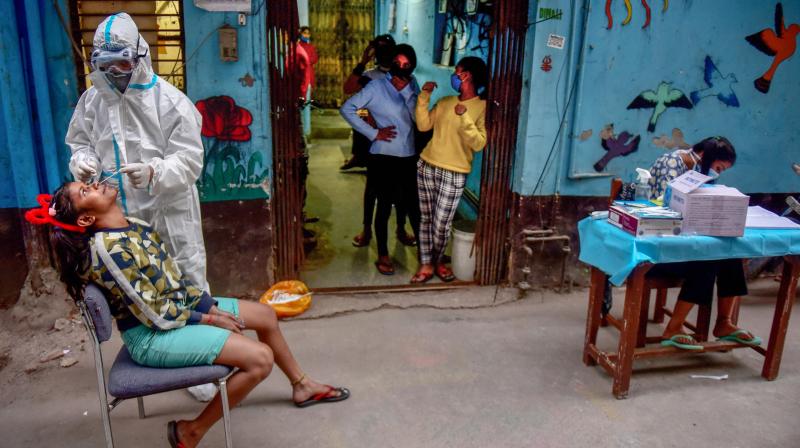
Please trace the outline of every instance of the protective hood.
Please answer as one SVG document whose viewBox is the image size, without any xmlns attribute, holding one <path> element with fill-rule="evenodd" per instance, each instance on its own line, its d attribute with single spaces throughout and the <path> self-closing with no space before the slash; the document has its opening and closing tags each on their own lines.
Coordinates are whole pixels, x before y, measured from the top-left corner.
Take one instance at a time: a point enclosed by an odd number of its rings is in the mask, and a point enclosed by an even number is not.
<svg viewBox="0 0 800 448">
<path fill-rule="evenodd" d="M 152 65 L 149 46 L 143 37 L 139 34 L 137 25 L 127 13 L 118 13 L 108 17 L 99 24 L 94 35 L 93 46 L 97 49 L 116 50 L 124 48 L 134 49 L 139 57 L 137 66 L 132 75 L 129 85 L 139 85 L 146 86 L 153 82 L 154 74 L 152 70 Z M 89 77 L 97 88 L 111 86 L 105 79 L 105 75 L 95 70 Z"/>
</svg>

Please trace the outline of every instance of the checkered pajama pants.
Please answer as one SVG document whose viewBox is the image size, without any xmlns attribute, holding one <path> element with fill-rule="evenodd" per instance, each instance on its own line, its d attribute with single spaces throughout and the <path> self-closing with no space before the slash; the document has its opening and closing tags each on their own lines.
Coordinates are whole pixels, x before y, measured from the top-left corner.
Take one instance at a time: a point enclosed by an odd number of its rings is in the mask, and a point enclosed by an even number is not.
<svg viewBox="0 0 800 448">
<path fill-rule="evenodd" d="M 465 185 L 467 176 L 465 173 L 458 173 L 431 165 L 420 159 L 417 165 L 417 179 L 421 217 L 419 237 L 419 245 L 420 263 L 425 264 L 438 264 L 443 254 L 447 244 L 453 219 Z"/>
</svg>

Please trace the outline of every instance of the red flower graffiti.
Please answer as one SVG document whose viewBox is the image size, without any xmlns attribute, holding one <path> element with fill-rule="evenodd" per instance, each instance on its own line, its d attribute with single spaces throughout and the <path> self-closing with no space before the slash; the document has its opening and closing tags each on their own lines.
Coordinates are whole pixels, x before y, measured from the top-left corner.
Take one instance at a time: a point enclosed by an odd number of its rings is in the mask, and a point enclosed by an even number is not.
<svg viewBox="0 0 800 448">
<path fill-rule="evenodd" d="M 249 126 L 253 120 L 252 114 L 247 109 L 237 106 L 231 97 L 222 95 L 200 100 L 195 104 L 202 117 L 202 136 L 207 137 L 215 138 L 222 141 L 233 141 L 242 142 L 251 140 L 251 133 Z"/>
</svg>

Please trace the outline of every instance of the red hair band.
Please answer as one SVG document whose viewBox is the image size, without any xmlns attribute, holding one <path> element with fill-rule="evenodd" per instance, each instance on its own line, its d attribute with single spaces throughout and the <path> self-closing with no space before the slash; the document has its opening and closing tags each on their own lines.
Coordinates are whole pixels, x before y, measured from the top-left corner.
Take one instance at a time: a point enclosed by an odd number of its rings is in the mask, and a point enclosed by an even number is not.
<svg viewBox="0 0 800 448">
<path fill-rule="evenodd" d="M 54 207 L 51 207 L 52 196 L 49 194 L 39 194 L 37 197 L 37 201 L 41 207 L 29 210 L 24 215 L 26 220 L 32 224 L 39 225 L 50 224 L 68 231 L 80 233 L 84 233 L 87 229 L 84 227 L 63 223 L 55 219 L 56 211 Z"/>
</svg>

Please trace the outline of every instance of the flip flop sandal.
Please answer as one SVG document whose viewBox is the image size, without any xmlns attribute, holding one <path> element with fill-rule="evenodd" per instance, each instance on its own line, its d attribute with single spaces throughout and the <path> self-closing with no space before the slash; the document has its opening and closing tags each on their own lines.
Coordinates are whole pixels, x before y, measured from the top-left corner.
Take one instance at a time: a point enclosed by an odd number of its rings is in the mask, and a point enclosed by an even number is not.
<svg viewBox="0 0 800 448">
<path fill-rule="evenodd" d="M 410 283 L 415 284 L 420 284 L 425 283 L 432 279 L 434 275 L 433 273 L 417 273 L 411 278 Z"/>
<path fill-rule="evenodd" d="M 760 337 L 754 335 L 748 331 L 743 329 L 739 329 L 729 334 L 730 335 L 723 336 L 717 339 L 719 341 L 727 341 L 736 342 L 744 345 L 753 346 L 757 346 L 761 345 L 762 341 Z M 752 339 L 745 339 L 738 336 L 744 334 L 752 335 Z"/>
<path fill-rule="evenodd" d="M 662 340 L 660 344 L 663 346 L 672 346 L 680 349 L 687 350 L 703 350 L 703 346 L 694 344 L 695 340 L 691 336 L 683 334 L 676 334 L 670 338 Z M 689 343 L 685 343 L 679 342 L 679 340 L 690 341 Z"/>
<path fill-rule="evenodd" d="M 326 384 L 327 389 L 326 391 L 313 396 L 307 400 L 300 402 L 294 402 L 295 406 L 302 408 L 322 403 L 331 403 L 345 400 L 350 397 L 350 392 L 347 388 L 341 387 L 335 388 Z M 329 395 L 333 392 L 339 392 L 338 395 L 333 396 Z"/>
<path fill-rule="evenodd" d="M 175 420 L 168 422 L 167 426 L 168 434 L 168 442 L 172 448 L 184 448 L 183 443 L 178 440 L 177 423 Z"/>
<path fill-rule="evenodd" d="M 362 236 L 362 234 L 359 234 L 354 237 L 352 241 L 352 245 L 355 247 L 364 247 L 369 245 L 370 244 L 371 236 Z"/>
<path fill-rule="evenodd" d="M 451 282 L 456 279 L 451 270 L 445 267 L 442 268 L 438 267 L 435 270 L 435 275 L 440 278 L 444 282 Z"/>
<path fill-rule="evenodd" d="M 375 265 L 377 269 L 381 274 L 389 276 L 394 275 L 395 271 L 394 270 L 394 266 L 390 263 L 383 263 L 379 261 L 375 261 Z"/>
</svg>

